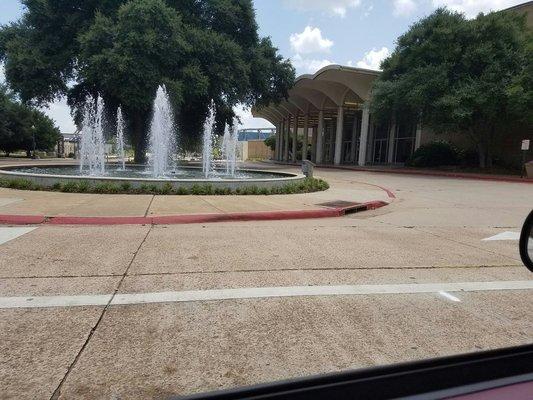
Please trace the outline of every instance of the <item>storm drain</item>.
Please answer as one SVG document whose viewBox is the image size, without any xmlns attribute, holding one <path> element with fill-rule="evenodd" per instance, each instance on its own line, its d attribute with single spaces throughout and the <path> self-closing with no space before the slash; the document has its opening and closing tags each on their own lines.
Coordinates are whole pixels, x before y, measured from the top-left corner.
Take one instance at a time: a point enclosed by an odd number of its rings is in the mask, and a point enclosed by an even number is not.
<svg viewBox="0 0 533 400">
<path fill-rule="evenodd" d="M 320 206 L 332 208 L 342 208 L 358 206 L 361 203 L 340 200 L 337 200 L 328 202 L 320 203 L 316 205 Z"/>
<path fill-rule="evenodd" d="M 341 215 L 343 215 L 360 212 L 361 211 L 374 210 L 381 207 L 388 205 L 388 203 L 383 201 L 376 200 L 363 203 L 345 201 L 341 200 L 337 200 L 329 202 L 321 203 L 317 203 L 316 205 L 329 208 L 332 208 L 340 211 Z"/>
</svg>

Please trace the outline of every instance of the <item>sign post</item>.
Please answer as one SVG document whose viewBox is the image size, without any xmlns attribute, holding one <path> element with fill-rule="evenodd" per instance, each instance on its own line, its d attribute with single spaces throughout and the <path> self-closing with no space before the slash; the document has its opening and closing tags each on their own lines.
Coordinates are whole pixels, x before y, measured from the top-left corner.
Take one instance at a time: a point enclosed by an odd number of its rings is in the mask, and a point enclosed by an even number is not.
<svg viewBox="0 0 533 400">
<path fill-rule="evenodd" d="M 521 176 L 523 179 L 525 175 L 526 177 L 526 168 L 525 164 L 526 160 L 526 152 L 529 151 L 530 145 L 530 140 L 528 139 L 524 139 L 526 140 L 522 140 L 521 146 L 522 154 L 522 163 Z"/>
</svg>

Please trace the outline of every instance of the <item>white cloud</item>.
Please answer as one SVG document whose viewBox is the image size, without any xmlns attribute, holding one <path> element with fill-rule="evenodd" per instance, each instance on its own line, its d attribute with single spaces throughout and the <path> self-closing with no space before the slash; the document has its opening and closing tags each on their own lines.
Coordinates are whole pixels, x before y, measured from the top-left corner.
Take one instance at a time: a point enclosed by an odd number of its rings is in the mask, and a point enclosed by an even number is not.
<svg viewBox="0 0 533 400">
<path fill-rule="evenodd" d="M 299 54 L 320 53 L 329 52 L 334 43 L 330 40 L 323 37 L 320 29 L 315 27 L 306 26 L 303 32 L 291 34 L 290 38 L 289 38 L 292 49 Z"/>
<path fill-rule="evenodd" d="M 250 108 L 244 108 L 241 106 L 234 107 L 234 111 L 241 120 L 241 124 L 239 125 L 239 129 L 260 128 L 273 128 L 274 126 L 268 121 L 262 118 L 253 118 Z"/>
<path fill-rule="evenodd" d="M 363 14 L 364 17 L 368 17 L 372 11 L 374 7 L 373 4 L 370 4 L 366 9 Z"/>
<path fill-rule="evenodd" d="M 381 62 L 391 54 L 390 50 L 386 47 L 383 47 L 379 50 L 373 49 L 365 53 L 364 57 L 359 61 L 355 63 L 352 61 L 348 61 L 348 66 L 355 66 L 359 68 L 362 68 L 374 70 L 379 70 Z"/>
<path fill-rule="evenodd" d="M 296 69 L 298 74 L 311 73 L 315 73 L 320 69 L 328 65 L 334 64 L 335 63 L 327 59 L 321 59 L 305 58 L 300 55 L 301 54 L 297 54 L 291 58 L 291 62 Z"/>
<path fill-rule="evenodd" d="M 413 0 L 394 0 L 393 3 L 393 15 L 398 17 L 403 16 L 408 16 L 412 14 L 416 11 L 417 7 L 417 3 Z"/>
<path fill-rule="evenodd" d="M 464 13 L 469 18 L 475 17 L 479 12 L 487 12 L 499 10 L 507 8 L 524 2 L 524 0 L 432 0 L 433 6 L 436 7 L 441 7 L 445 6 L 452 10 Z"/>
<path fill-rule="evenodd" d="M 342 17 L 342 18 L 346 16 L 348 10 L 356 8 L 361 4 L 361 0 L 284 0 L 285 4 L 291 8 L 301 11 L 324 11 L 331 15 Z"/>
<path fill-rule="evenodd" d="M 74 122 L 70 114 L 70 107 L 68 106 L 65 97 L 48 105 L 48 107 L 42 107 L 41 110 L 47 115 L 54 120 L 56 124 L 60 129 L 61 133 L 74 133 L 76 129 Z"/>
<path fill-rule="evenodd" d="M 5 82 L 5 68 L 3 64 L 4 63 L 0 63 L 0 84 Z"/>
</svg>

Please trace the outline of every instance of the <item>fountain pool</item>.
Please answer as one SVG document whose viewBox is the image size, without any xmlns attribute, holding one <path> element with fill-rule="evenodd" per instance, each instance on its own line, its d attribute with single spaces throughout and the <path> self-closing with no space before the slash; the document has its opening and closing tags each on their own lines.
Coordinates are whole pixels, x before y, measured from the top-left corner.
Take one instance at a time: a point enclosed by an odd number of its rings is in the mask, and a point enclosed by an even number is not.
<svg viewBox="0 0 533 400">
<path fill-rule="evenodd" d="M 179 133 L 174 123 L 174 115 L 170 99 L 165 87 L 161 84 L 158 88 L 153 104 L 153 110 L 148 139 L 148 165 L 129 165 L 125 163 L 125 139 L 124 135 L 126 123 L 120 106 L 117 110 L 116 133 L 119 157 L 119 164 L 106 163 L 105 145 L 106 132 L 107 122 L 104 117 L 105 104 L 100 96 L 87 97 L 80 137 L 80 163 L 66 163 L 55 165 L 50 163 L 23 165 L 1 166 L 0 171 L 0 179 L 24 179 L 44 187 L 53 187 L 59 184 L 76 183 L 84 182 L 92 186 L 103 184 L 127 185 L 132 188 L 170 186 L 174 189 L 184 188 L 189 189 L 196 185 L 209 185 L 214 189 L 218 188 L 235 190 L 250 187 L 265 188 L 269 189 L 282 187 L 306 179 L 303 175 L 277 172 L 236 168 L 237 122 L 232 123 L 231 131 L 227 125 L 220 150 L 225 159 L 218 165 L 214 158 L 214 147 L 215 106 L 212 101 L 204 126 L 203 135 L 202 166 L 177 166 Z"/>
<path fill-rule="evenodd" d="M 201 166 L 180 166 L 168 171 L 165 175 L 154 178 L 151 166 L 133 165 L 127 165 L 123 171 L 121 164 L 106 164 L 105 172 L 98 176 L 86 175 L 79 167 L 78 163 L 64 164 L 58 164 L 44 163 L 40 165 L 31 164 L 25 165 L 8 165 L 0 167 L 0 179 L 24 179 L 45 187 L 51 187 L 58 183 L 63 184 L 70 182 L 86 182 L 91 185 L 97 185 L 103 183 L 109 183 L 119 185 L 127 183 L 133 188 L 138 188 L 144 185 L 154 185 L 158 187 L 170 184 L 174 189 L 183 188 L 190 188 L 195 185 L 210 185 L 214 188 L 228 188 L 233 190 L 248 187 L 267 188 L 282 187 L 288 184 L 296 183 L 305 179 L 304 175 L 273 171 L 250 169 L 239 169 L 232 175 L 226 171 L 225 165 L 212 169 L 211 175 L 207 179 Z"/>
</svg>

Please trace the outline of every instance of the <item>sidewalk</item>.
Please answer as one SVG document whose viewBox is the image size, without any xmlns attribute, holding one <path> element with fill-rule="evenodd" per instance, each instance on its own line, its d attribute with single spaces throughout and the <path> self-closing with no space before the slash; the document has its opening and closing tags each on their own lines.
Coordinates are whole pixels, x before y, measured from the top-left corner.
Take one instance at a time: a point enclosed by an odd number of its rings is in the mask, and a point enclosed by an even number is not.
<svg viewBox="0 0 533 400">
<path fill-rule="evenodd" d="M 525 177 L 523 178 L 516 175 L 508 175 L 488 174 L 465 172 L 428 169 L 423 169 L 406 167 L 384 166 L 368 166 L 362 167 L 358 166 L 346 165 L 319 164 L 315 167 L 320 168 L 350 170 L 356 171 L 395 174 L 419 175 L 465 179 L 484 180 L 506 182 L 533 183 L 533 178 Z M 289 163 L 274 161 L 262 161 L 265 163 L 273 165 L 283 165 L 300 166 L 300 163 Z"/>
<path fill-rule="evenodd" d="M 318 218 L 339 216 L 347 212 L 379 207 L 390 203 L 394 198 L 394 194 L 385 188 L 370 184 L 337 180 L 333 177 L 328 179 L 331 188 L 326 191 L 302 194 L 284 195 L 210 196 L 128 195 L 84 194 L 38 191 L 25 191 L 0 188 L 0 223 L 37 223 L 42 222 L 67 224 L 76 223 L 106 224 L 135 223 L 181 223 L 244 220 Z M 324 205 L 331 202 L 335 204 Z"/>
</svg>

